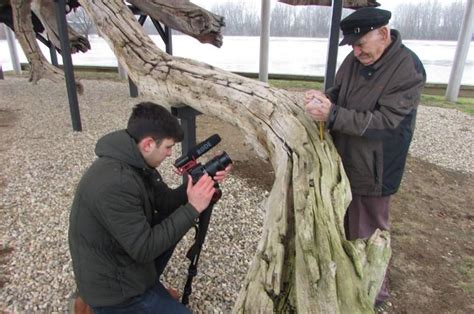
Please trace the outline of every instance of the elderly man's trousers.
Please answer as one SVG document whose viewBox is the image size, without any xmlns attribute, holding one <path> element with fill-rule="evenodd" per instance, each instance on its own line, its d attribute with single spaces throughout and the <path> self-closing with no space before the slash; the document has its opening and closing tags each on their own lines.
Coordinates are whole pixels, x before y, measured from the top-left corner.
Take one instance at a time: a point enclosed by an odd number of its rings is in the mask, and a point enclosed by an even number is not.
<svg viewBox="0 0 474 314">
<path fill-rule="evenodd" d="M 346 212 L 345 219 L 345 230 L 347 239 L 352 240 L 360 238 L 367 239 L 374 233 L 376 229 L 385 230 L 389 231 L 390 227 L 389 222 L 389 210 L 390 196 L 382 196 L 378 197 L 353 195 L 353 198 Z M 381 289 L 376 299 L 376 304 L 381 303 L 390 297 L 387 285 L 387 272 L 386 274 Z"/>
</svg>

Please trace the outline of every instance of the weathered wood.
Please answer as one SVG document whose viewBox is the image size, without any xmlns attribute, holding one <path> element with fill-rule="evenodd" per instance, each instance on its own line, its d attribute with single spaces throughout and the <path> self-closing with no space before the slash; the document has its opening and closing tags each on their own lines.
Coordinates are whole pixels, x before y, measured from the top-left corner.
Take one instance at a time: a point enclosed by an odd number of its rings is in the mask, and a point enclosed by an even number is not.
<svg viewBox="0 0 474 314">
<path fill-rule="evenodd" d="M 48 0 L 32 0 L 28 6 L 38 19 L 35 21 L 40 25 L 36 25 L 36 32 L 41 33 L 44 28 L 48 35 L 49 40 L 52 42 L 53 46 L 60 50 L 60 45 L 57 18 L 55 12 L 55 5 L 54 1 Z M 88 39 L 78 33 L 71 27 L 67 25 L 71 52 L 71 53 L 75 53 L 79 51 L 85 52 L 91 48 Z M 11 5 L 13 7 L 14 3 L 19 1 L 13 0 L 0 0 L 0 7 Z M 2 22 L 6 22 L 11 27 L 16 28 L 8 22 L 10 21 L 7 15 L 2 17 Z M 77 6 L 77 3 L 73 3 L 73 6 Z"/>
<path fill-rule="evenodd" d="M 202 43 L 209 43 L 218 47 L 222 47 L 222 38 L 221 29 L 224 25 L 224 18 L 214 14 L 186 0 L 130 0 L 129 2 L 153 18 L 163 23 L 167 26 L 197 39 Z"/>
<path fill-rule="evenodd" d="M 265 206 L 266 212 L 265 224 L 256 254 L 235 307 L 235 312 L 263 312 L 338 313 L 371 312 L 376 292 L 381 283 L 390 253 L 388 234 L 377 233 L 367 241 L 350 242 L 345 240 L 343 222 L 345 209 L 350 199 L 349 185 L 339 157 L 329 136 L 324 141 L 320 141 L 316 124 L 307 118 L 301 105 L 302 101 L 282 90 L 271 88 L 267 84 L 242 77 L 196 61 L 167 55 L 156 47 L 121 1 L 82 0 L 81 4 L 94 21 L 100 33 L 107 41 L 118 58 L 143 94 L 166 106 L 184 103 L 208 115 L 215 116 L 240 128 L 263 158 L 269 158 L 275 170 L 275 182 Z"/>
<path fill-rule="evenodd" d="M 381 5 L 375 1 L 377 0 L 344 0 L 343 3 L 343 7 L 346 8 L 350 8 L 355 9 L 365 7 L 375 7 Z M 315 5 L 328 6 L 332 6 L 332 0 L 278 0 L 278 2 L 280 2 L 292 5 Z"/>
<path fill-rule="evenodd" d="M 46 31 L 48 35 L 48 39 L 52 42 L 52 44 L 60 50 L 60 43 L 58 25 L 55 9 L 55 5 L 54 1 L 48 0 L 33 0 L 31 7 L 32 10 L 40 20 Z M 87 38 L 77 33 L 73 28 L 68 25 L 67 29 L 71 52 L 73 54 L 80 51 L 84 53 L 88 51 L 91 47 L 89 42 Z"/>
<path fill-rule="evenodd" d="M 275 169 L 275 182 L 265 206 L 266 214 L 264 227 L 257 251 L 235 306 L 234 312 L 270 312 L 337 313 L 371 312 L 376 293 L 381 284 L 390 253 L 388 233 L 377 232 L 369 240 L 350 242 L 345 240 L 343 224 L 344 213 L 350 199 L 350 188 L 339 157 L 329 135 L 321 142 L 316 124 L 307 118 L 301 105 L 302 99 L 264 83 L 242 77 L 196 61 L 170 56 L 156 47 L 122 0 L 81 0 L 82 5 L 142 93 L 159 103 L 166 106 L 184 103 L 208 115 L 212 115 L 239 127 L 263 158 L 268 158 Z M 31 23 L 30 1 L 15 0 L 14 4 L 15 24 L 20 42 L 34 70 L 32 76 L 38 78 L 46 74 L 62 79 L 47 62 L 36 44 Z"/>
<path fill-rule="evenodd" d="M 46 78 L 56 82 L 60 81 L 64 79 L 62 72 L 57 68 L 51 65 L 44 56 L 41 51 L 36 40 L 36 37 L 31 20 L 31 4 L 32 0 L 11 0 L 11 3 L 15 30 L 17 38 L 30 65 L 30 81 L 35 83 L 42 78 Z"/>
</svg>

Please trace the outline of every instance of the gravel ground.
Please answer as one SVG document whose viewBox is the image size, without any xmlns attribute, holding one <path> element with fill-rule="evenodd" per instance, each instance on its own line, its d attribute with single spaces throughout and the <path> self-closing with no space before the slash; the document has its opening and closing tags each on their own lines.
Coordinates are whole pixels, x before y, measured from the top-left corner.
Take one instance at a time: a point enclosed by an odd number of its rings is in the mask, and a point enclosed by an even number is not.
<svg viewBox="0 0 474 314">
<path fill-rule="evenodd" d="M 0 273 L 7 273 L 8 282 L 0 290 L 0 310 L 16 311 L 67 312 L 68 301 L 75 288 L 67 242 L 69 209 L 76 185 L 82 173 L 94 158 L 93 149 L 98 138 L 106 133 L 123 127 L 134 104 L 145 99 L 128 97 L 128 87 L 126 83 L 99 81 L 84 81 L 86 94 L 79 98 L 84 132 L 72 132 L 66 92 L 64 86 L 43 81 L 33 86 L 24 79 L 8 78 L 0 83 L 0 112 L 12 111 L 17 120 L 0 124 L 1 131 L 0 160 L 2 164 L 0 175 L 0 211 L 1 215 L 0 232 L 0 245 L 14 248 Z M 260 236 L 263 221 L 262 204 L 268 192 L 250 185 L 242 178 L 232 176 L 222 187 L 224 196 L 215 206 L 206 244 L 200 259 L 200 272 L 194 281 L 190 306 L 196 312 L 229 312 L 237 295 Z M 422 106 L 419 111 L 417 129 L 411 149 L 412 155 L 451 169 L 473 173 L 474 118 L 457 111 Z M 178 250 L 165 274 L 165 281 L 175 287 L 183 287 L 189 262 L 184 258 L 186 250 L 191 245 L 193 235 L 191 231 L 178 246 Z M 177 185 L 180 179 L 172 170 L 172 165 L 168 162 L 159 169 L 170 185 Z M 177 155 L 168 160 L 174 160 Z"/>
</svg>

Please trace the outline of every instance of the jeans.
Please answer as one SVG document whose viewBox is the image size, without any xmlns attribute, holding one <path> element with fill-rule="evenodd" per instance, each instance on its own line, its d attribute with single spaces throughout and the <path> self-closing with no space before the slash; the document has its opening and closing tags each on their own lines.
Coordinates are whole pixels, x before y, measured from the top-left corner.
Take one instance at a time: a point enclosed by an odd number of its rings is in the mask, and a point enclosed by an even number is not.
<svg viewBox="0 0 474 314">
<path fill-rule="evenodd" d="M 100 314 L 141 313 L 179 314 L 192 313 L 185 306 L 172 298 L 162 284 L 159 281 L 156 285 L 149 289 L 143 294 L 135 297 L 123 304 L 113 306 L 99 307 L 93 307 L 94 313 Z"/>
</svg>

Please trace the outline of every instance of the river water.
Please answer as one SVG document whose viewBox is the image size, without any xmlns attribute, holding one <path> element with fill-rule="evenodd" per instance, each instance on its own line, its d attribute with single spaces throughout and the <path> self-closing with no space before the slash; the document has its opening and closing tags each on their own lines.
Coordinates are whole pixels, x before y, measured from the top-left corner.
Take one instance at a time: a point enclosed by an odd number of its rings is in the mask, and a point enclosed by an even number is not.
<svg viewBox="0 0 474 314">
<path fill-rule="evenodd" d="M 197 60 L 231 71 L 259 73 L 259 49 L 260 41 L 259 37 L 235 36 L 225 36 L 223 47 L 217 48 L 208 44 L 202 44 L 193 38 L 182 35 L 173 35 L 173 54 L 179 56 Z M 269 73 L 282 74 L 292 74 L 322 76 L 324 75 L 327 56 L 327 38 L 272 37 L 270 41 L 269 56 Z M 405 40 L 404 44 L 415 52 L 421 59 L 426 69 L 428 83 L 448 83 L 457 43 L 452 41 Z M 73 64 L 78 65 L 117 66 L 117 61 L 106 42 L 97 35 L 93 35 L 89 37 L 93 48 L 85 54 L 81 53 L 73 55 Z M 471 43 L 462 78 L 461 84 L 474 86 L 474 42 Z M 0 40 L 0 64 L 5 72 L 12 69 L 9 51 L 6 40 Z M 348 46 L 339 47 L 338 60 L 338 65 L 352 49 Z M 159 47 L 165 49 L 160 37 L 157 35 L 152 37 Z M 20 62 L 26 62 L 26 58 L 22 52 L 20 46 L 17 44 Z M 49 51 L 44 45 L 40 44 L 44 54 L 49 58 Z"/>
</svg>

